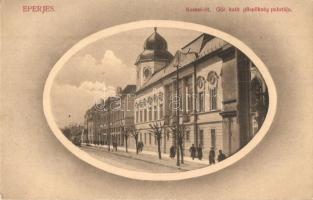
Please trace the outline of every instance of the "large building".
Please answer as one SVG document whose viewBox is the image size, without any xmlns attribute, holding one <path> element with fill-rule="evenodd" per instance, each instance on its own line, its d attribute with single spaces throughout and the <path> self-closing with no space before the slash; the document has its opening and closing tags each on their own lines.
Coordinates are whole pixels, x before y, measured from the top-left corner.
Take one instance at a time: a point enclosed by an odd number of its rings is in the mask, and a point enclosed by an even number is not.
<svg viewBox="0 0 313 200">
<path fill-rule="evenodd" d="M 189 149 L 193 143 L 197 147 L 202 147 L 205 159 L 212 148 L 216 151 L 221 150 L 229 156 L 235 153 L 251 140 L 261 126 L 267 113 L 268 97 L 266 84 L 254 64 L 240 51 L 230 44 L 220 39 L 207 34 L 202 34 L 181 48 L 174 56 L 168 50 L 168 43 L 158 32 L 155 28 L 153 33 L 144 41 L 143 50 L 135 62 L 137 74 L 136 80 L 136 86 L 127 86 L 119 96 L 132 93 L 132 97 L 122 101 L 122 109 L 127 103 L 129 107 L 128 112 L 110 110 L 107 106 L 116 101 L 116 97 L 111 97 L 105 100 L 103 104 L 108 111 L 100 113 L 95 106 L 88 111 L 85 116 L 89 142 L 97 144 L 107 144 L 108 140 L 115 141 L 120 145 L 124 145 L 124 139 L 122 128 L 134 126 L 139 133 L 138 139 L 144 144 L 144 150 L 157 151 L 157 142 L 156 137 L 151 130 L 151 124 L 157 124 L 165 129 L 161 141 L 162 153 L 168 153 L 171 146 L 176 144 L 176 138 L 172 131 L 178 122 L 183 129 L 183 145 L 185 156 L 189 155 Z M 135 147 L 134 140 L 128 138 L 129 149 Z"/>
<path fill-rule="evenodd" d="M 168 152 L 170 147 L 176 143 L 170 128 L 177 123 L 176 110 L 179 106 L 180 123 L 185 127 L 184 142 L 185 155 L 189 154 L 188 150 L 193 143 L 196 147 L 202 146 L 205 158 L 208 154 L 210 149 L 221 150 L 228 155 L 235 153 L 241 148 L 252 138 L 263 122 L 267 111 L 267 91 L 265 83 L 253 63 L 241 52 L 233 46 L 220 39 L 207 34 L 203 34 L 184 46 L 174 57 L 168 50 L 168 45 L 165 39 L 159 34 L 156 29 L 144 42 L 144 49 L 135 62 L 137 69 L 137 87 L 135 103 L 135 126 L 140 132 L 140 139 L 145 145 L 146 150 L 157 150 L 155 138 L 151 132 L 149 124 L 158 123 L 168 127 L 162 139 L 163 152 Z"/>
</svg>

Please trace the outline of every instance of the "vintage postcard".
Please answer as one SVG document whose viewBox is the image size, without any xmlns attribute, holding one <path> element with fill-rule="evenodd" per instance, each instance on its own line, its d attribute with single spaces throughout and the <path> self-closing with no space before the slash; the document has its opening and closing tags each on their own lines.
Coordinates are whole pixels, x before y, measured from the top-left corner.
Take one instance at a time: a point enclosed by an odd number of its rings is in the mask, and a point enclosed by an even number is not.
<svg viewBox="0 0 313 200">
<path fill-rule="evenodd" d="M 251 2 L 243 1 L 156 1 L 136 0 L 132 1 L 2 1 L 1 60 L 1 183 L 1 195 L 3 199 L 219 199 L 295 199 L 304 200 L 313 198 L 312 77 L 312 1 Z"/>
</svg>

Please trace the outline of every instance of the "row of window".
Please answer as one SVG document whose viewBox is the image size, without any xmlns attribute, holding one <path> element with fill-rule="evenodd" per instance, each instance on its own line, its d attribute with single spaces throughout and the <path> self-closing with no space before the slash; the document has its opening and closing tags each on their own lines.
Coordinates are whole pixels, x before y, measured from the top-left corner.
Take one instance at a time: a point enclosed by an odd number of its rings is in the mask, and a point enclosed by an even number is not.
<svg viewBox="0 0 313 200">
<path fill-rule="evenodd" d="M 179 96 L 177 99 L 176 96 L 176 82 L 173 83 L 173 84 L 166 87 L 166 95 L 168 98 L 168 105 L 172 105 L 170 106 L 177 108 L 173 110 L 175 110 L 179 107 L 179 110 L 189 112 L 193 110 L 193 104 L 195 96 L 193 92 L 193 86 L 192 77 L 188 77 L 181 81 L 185 82 L 184 87 L 184 92 L 182 90 L 182 82 L 179 83 Z M 208 109 L 212 111 L 217 109 L 217 81 L 209 88 L 208 93 L 207 93 L 210 99 L 209 100 L 210 104 Z M 197 94 L 198 99 L 197 104 L 197 111 L 202 112 L 204 112 L 206 107 L 205 103 L 206 93 L 205 91 L 202 91 Z M 183 102 L 183 98 L 184 98 L 186 103 L 184 105 Z M 186 95 L 184 96 L 183 97 L 183 92 Z"/>
<path fill-rule="evenodd" d="M 209 90 L 210 104 L 210 108 L 208 108 L 212 111 L 217 109 L 217 88 L 215 87 L 211 88 Z M 200 92 L 199 95 L 199 112 L 204 112 L 205 110 L 205 92 Z"/>
<path fill-rule="evenodd" d="M 143 144 L 147 144 L 147 141 L 150 145 L 152 142 L 152 137 L 154 137 L 154 143 L 156 146 L 157 142 L 156 136 L 150 133 L 140 133 L 139 136 L 139 140 L 143 142 L 145 143 Z M 211 129 L 210 133 L 211 139 L 211 147 L 215 148 L 216 146 L 216 129 Z M 203 130 L 199 130 L 199 145 L 203 147 L 204 145 L 204 132 Z M 186 131 L 185 135 L 184 136 L 184 140 L 182 141 L 190 142 L 190 131 Z M 169 140 L 170 136 L 170 135 L 168 132 L 166 135 L 166 139 Z"/>
<path fill-rule="evenodd" d="M 136 110 L 136 123 L 140 123 L 145 122 L 159 120 L 163 119 L 164 115 L 164 109 L 163 104 L 159 104 L 159 106 L 154 106 L 153 111 L 152 108 L 153 107 L 141 109 L 140 110 Z"/>
<path fill-rule="evenodd" d="M 211 147 L 215 148 L 216 146 L 216 131 L 215 129 L 211 129 Z M 204 132 L 203 130 L 199 130 L 199 144 L 200 146 L 204 146 Z"/>
</svg>

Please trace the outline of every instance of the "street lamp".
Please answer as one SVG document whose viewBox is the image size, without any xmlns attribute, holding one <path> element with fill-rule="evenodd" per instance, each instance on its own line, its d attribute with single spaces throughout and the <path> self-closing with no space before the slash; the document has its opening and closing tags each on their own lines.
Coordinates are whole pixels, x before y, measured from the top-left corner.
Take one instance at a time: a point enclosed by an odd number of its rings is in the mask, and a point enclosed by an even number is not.
<svg viewBox="0 0 313 200">
<path fill-rule="evenodd" d="M 179 110 L 181 105 L 180 101 L 179 90 L 179 67 L 182 55 L 193 54 L 194 54 L 197 59 L 198 57 L 198 52 L 193 51 L 189 51 L 185 53 L 181 52 L 183 51 L 178 50 L 175 55 L 174 62 L 174 67 L 176 67 L 176 96 L 177 100 L 176 113 L 176 145 L 177 157 L 177 161 L 176 165 L 179 166 L 180 166 L 179 153 L 179 140 L 181 135 L 179 126 L 180 121 Z"/>
<path fill-rule="evenodd" d="M 179 94 L 179 65 L 180 61 L 181 51 L 177 51 L 175 55 L 175 60 L 174 64 L 176 68 L 176 101 L 177 99 L 176 106 L 176 132 L 175 136 L 176 140 L 176 146 L 177 160 L 176 164 L 179 168 L 180 164 L 180 160 L 179 145 L 179 135 L 177 134 L 181 134 L 179 132 L 179 123 L 180 119 L 179 114 L 180 101 Z"/>
</svg>

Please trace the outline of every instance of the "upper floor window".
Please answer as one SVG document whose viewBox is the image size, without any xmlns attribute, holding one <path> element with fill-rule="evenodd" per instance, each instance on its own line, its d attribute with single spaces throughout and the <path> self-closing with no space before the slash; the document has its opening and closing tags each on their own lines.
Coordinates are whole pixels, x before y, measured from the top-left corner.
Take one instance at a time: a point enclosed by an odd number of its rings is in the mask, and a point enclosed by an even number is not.
<svg viewBox="0 0 313 200">
<path fill-rule="evenodd" d="M 193 106 L 193 92 L 192 77 L 188 77 L 186 80 L 186 89 L 185 87 L 186 93 L 186 111 L 188 114 L 191 110 L 192 112 Z"/>
<path fill-rule="evenodd" d="M 159 113 L 160 119 L 163 119 L 163 114 L 164 116 L 163 111 L 163 104 L 160 104 L 159 108 L 160 110 L 160 115 Z"/>
<path fill-rule="evenodd" d="M 158 113 L 157 106 L 154 106 L 154 120 L 157 120 L 158 118 Z"/>
<path fill-rule="evenodd" d="M 150 107 L 148 107 L 148 111 L 149 121 L 152 121 L 152 108 Z"/>
<path fill-rule="evenodd" d="M 147 119 L 147 109 L 144 109 L 144 120 L 146 123 Z"/>
<path fill-rule="evenodd" d="M 204 112 L 205 104 L 205 99 L 204 92 L 200 92 L 199 95 L 199 112 Z"/>
<path fill-rule="evenodd" d="M 143 72 L 144 74 L 145 79 L 149 78 L 151 75 L 152 74 L 150 68 L 148 67 L 146 68 L 145 68 Z"/>
<path fill-rule="evenodd" d="M 210 102 L 210 110 L 216 110 L 217 108 L 217 91 L 218 81 L 218 77 L 217 73 L 212 71 L 212 72 L 209 73 L 207 77 L 207 80 L 209 84 L 209 88 Z"/>
<path fill-rule="evenodd" d="M 143 114 L 141 109 L 140 112 L 140 122 L 143 122 Z"/>
<path fill-rule="evenodd" d="M 210 110 L 216 110 L 217 108 L 217 89 L 218 88 L 214 87 L 209 89 L 210 91 Z"/>
<path fill-rule="evenodd" d="M 136 123 L 140 122 L 139 121 L 139 111 L 137 109 L 136 114 Z"/>
</svg>

